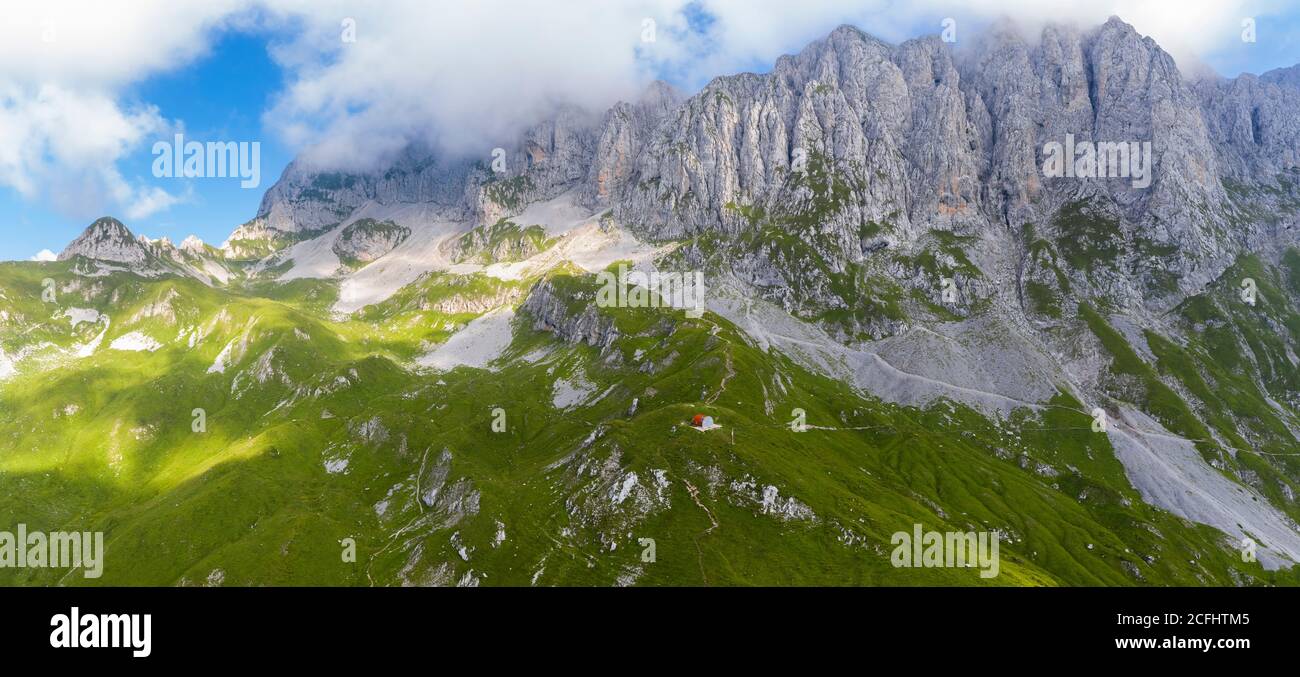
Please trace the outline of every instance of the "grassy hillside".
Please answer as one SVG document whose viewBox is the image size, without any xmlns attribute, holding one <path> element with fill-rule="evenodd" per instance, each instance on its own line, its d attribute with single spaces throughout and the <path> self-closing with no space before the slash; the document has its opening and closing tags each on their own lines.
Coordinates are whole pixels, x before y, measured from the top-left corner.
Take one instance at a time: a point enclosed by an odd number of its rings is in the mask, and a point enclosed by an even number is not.
<svg viewBox="0 0 1300 677">
<path fill-rule="evenodd" d="M 942 400 L 923 410 L 887 404 L 763 351 L 715 314 L 694 321 L 667 309 L 596 309 L 614 339 L 607 345 L 567 341 L 520 309 L 509 348 L 490 369 L 421 370 L 411 362 L 481 314 L 475 299 L 521 299 L 527 289 L 487 278 L 431 274 L 388 301 L 342 321 L 326 313 L 333 284 L 303 281 L 273 288 L 215 289 L 177 278 L 147 280 L 123 273 L 92 279 L 73 277 L 64 263 L 0 265 L 0 307 L 12 318 L 0 327 L 0 344 L 10 356 L 34 342 L 45 345 L 0 387 L 0 528 L 104 530 L 108 542 L 104 577 L 91 581 L 68 571 L 0 569 L 0 584 L 131 585 L 669 584 L 1012 585 L 1256 584 L 1290 582 L 1290 572 L 1271 573 L 1241 559 L 1225 535 L 1143 504 L 1103 436 L 1091 432 L 1085 408 L 1062 393 L 1042 415 L 1023 410 L 1010 422 L 994 422 L 961 405 Z M 894 568 L 889 537 L 918 523 L 931 530 L 996 530 L 1003 535 L 1000 576 L 984 580 L 972 569 Z M 594 277 L 560 273 L 549 285 L 574 316 L 592 307 Z M 1160 346 L 1156 369 L 1133 368 L 1152 385 L 1165 374 L 1193 383 L 1186 347 Z M 1220 400 L 1208 425 L 1234 427 L 1249 399 Z M 158 343 L 154 351 L 113 350 L 113 341 L 136 332 Z M 110 320 L 71 326 L 68 308 L 92 309 Z M 684 425 L 693 413 L 711 414 L 722 428 L 701 432 Z M 58 281 L 57 302 L 41 301 L 42 279 Z M 791 430 L 794 409 L 805 410 L 808 430 Z M 75 351 L 103 331 L 97 350 L 82 358 Z M 343 561 L 344 539 L 355 539 L 356 561 Z M 1285 375 L 1259 371 L 1265 388 Z"/>
</svg>

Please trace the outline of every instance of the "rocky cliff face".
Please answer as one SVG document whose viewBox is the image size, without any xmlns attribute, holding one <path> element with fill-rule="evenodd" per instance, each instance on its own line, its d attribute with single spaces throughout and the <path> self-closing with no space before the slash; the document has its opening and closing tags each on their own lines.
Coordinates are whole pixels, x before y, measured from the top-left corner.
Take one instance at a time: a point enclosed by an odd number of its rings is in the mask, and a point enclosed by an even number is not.
<svg viewBox="0 0 1300 677">
<path fill-rule="evenodd" d="M 243 229 L 253 231 L 271 230 L 296 237 L 322 231 L 339 223 L 355 210 L 370 201 L 385 205 L 408 203 L 423 203 L 437 205 L 456 215 L 464 209 L 466 185 L 472 169 L 471 162 L 447 160 L 420 146 L 411 146 L 383 169 L 362 173 L 317 170 L 303 161 L 295 161 L 287 167 L 279 180 L 265 194 L 256 218 Z"/>
<path fill-rule="evenodd" d="M 584 304 L 579 308 L 572 307 L 571 296 L 556 289 L 556 280 L 544 279 L 536 284 L 529 292 L 521 307 L 522 316 L 532 320 L 534 330 L 552 332 L 561 340 L 571 343 L 583 343 L 604 350 L 609 348 L 620 335 L 608 316 L 600 313 L 594 302 Z"/>
<path fill-rule="evenodd" d="M 677 108 L 681 101 L 681 96 L 673 87 L 658 81 L 650 85 L 636 103 L 620 102 L 606 113 L 582 189 L 582 201 L 588 206 L 594 208 L 609 207 L 613 198 L 624 193 L 636 160 L 640 155 L 655 128 Z"/>
<path fill-rule="evenodd" d="M 1268 72 L 1260 76 L 1246 73 L 1232 80 L 1216 78 L 1201 80 L 1194 84 L 1222 175 L 1239 182 L 1276 185 L 1279 176 L 1300 166 L 1300 117 L 1296 113 L 1300 104 L 1300 65 Z"/>
<path fill-rule="evenodd" d="M 526 204 L 556 196 L 584 181 L 591 164 L 598 135 L 598 118 L 571 106 L 560 107 L 552 117 L 529 128 L 517 142 L 485 151 L 483 157 L 446 157 L 421 145 L 408 146 L 391 164 L 369 172 L 318 171 L 305 162 L 294 161 L 264 197 L 256 219 L 242 228 L 257 238 L 265 237 L 265 230 L 299 239 L 337 225 L 356 209 L 371 202 L 381 205 L 427 204 L 436 206 L 448 219 L 488 223 L 517 214 Z"/>
<path fill-rule="evenodd" d="M 1115 18 L 1100 28 L 1082 33 L 1048 27 L 1037 44 L 1030 44 L 1008 26 L 992 32 L 957 62 L 948 46 L 931 36 L 891 46 L 845 26 L 793 57 L 783 57 L 768 76 L 743 75 L 717 79 L 678 110 L 670 123 L 662 124 L 636 165 L 635 180 L 617 203 L 616 216 L 664 239 L 711 228 L 733 232 L 746 224 L 726 211 L 726 204 L 753 204 L 771 208 L 790 200 L 791 174 L 800 156 L 821 156 L 854 185 L 845 210 L 829 219 L 839 241 L 848 246 L 861 222 L 892 222 L 907 238 L 934 227 L 955 230 L 1043 222 L 1068 200 L 1094 197 L 1132 222 L 1146 225 L 1157 242 L 1181 242 L 1184 255 L 1194 259 L 1219 255 L 1224 246 L 1212 228 L 1226 207 L 1219 166 L 1197 95 L 1164 51 Z M 1046 178 L 1042 171 L 1045 143 L 1065 143 L 1068 134 L 1078 141 L 1149 142 L 1154 152 L 1152 185 L 1136 188 L 1129 179 Z"/>
<path fill-rule="evenodd" d="M 1186 81 L 1167 52 L 1117 18 L 1087 31 L 1052 25 L 1031 39 L 1004 23 L 959 50 L 931 35 L 892 46 L 847 25 L 776 63 L 770 74 L 721 76 L 685 101 L 667 85 L 655 83 L 635 102 L 618 103 L 600 119 L 565 106 L 489 157 L 453 160 L 413 147 L 384 170 L 363 174 L 319 173 L 295 163 L 266 195 L 256 223 L 277 232 L 306 233 L 334 225 L 364 203 L 433 202 L 455 217 L 487 224 L 516 215 L 529 204 L 572 190 L 584 207 L 612 210 L 614 217 L 653 241 L 714 233 L 730 239 L 764 228 L 768 216 L 797 212 L 813 223 L 818 250 L 835 268 L 869 259 L 883 247 L 908 252 L 932 229 L 971 235 L 1032 224 L 1047 240 L 1085 237 L 1057 218 L 1062 209 L 1073 205 L 1090 218 L 1110 224 L 1114 259 L 1080 272 L 1068 256 L 1063 271 L 1077 283 L 1132 305 L 1152 296 L 1176 298 L 1216 277 L 1242 249 L 1290 233 L 1293 202 L 1300 124 L 1290 112 L 1300 103 L 1300 76 L 1295 68 L 1228 80 Z M 1044 170 L 1050 144 L 1121 143 L 1141 154 L 1125 159 L 1113 145 L 1095 155 L 1101 177 L 1049 176 Z"/>
<path fill-rule="evenodd" d="M 362 264 L 371 262 L 390 252 L 410 235 L 409 229 L 387 221 L 382 222 L 371 219 L 361 219 L 345 227 L 332 247 L 334 252 L 343 262 Z"/>
</svg>

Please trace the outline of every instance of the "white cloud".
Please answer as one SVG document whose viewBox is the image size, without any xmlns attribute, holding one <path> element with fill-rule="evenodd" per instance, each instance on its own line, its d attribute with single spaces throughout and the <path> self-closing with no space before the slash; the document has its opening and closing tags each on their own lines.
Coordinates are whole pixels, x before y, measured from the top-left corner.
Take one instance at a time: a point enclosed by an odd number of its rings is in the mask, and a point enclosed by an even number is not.
<svg viewBox="0 0 1300 677">
<path fill-rule="evenodd" d="M 94 206 L 114 202 L 123 195 L 120 188 L 124 182 L 115 166 L 117 158 L 164 126 L 155 108 L 142 106 L 124 107 L 107 94 L 90 91 L 76 91 L 48 83 L 35 89 L 12 85 L 0 89 L 0 184 L 8 185 L 28 199 L 44 199 L 63 212 L 81 214 L 94 211 Z"/>
<path fill-rule="evenodd" d="M 42 0 L 6 3 L 0 27 L 0 65 L 7 81 L 40 86 L 54 81 L 71 87 L 105 90 L 139 81 L 144 76 L 177 68 L 206 53 L 213 31 L 241 20 L 251 3 L 246 0 L 206 0 L 202 2 L 178 2 L 166 0 L 135 0 L 113 3 L 90 0 Z"/>
<path fill-rule="evenodd" d="M 165 122 L 157 109 L 147 103 L 124 103 L 123 88 L 150 75 L 184 65 L 206 52 L 212 31 L 237 19 L 244 0 L 213 0 L 202 3 L 180 3 L 157 0 L 111 3 L 50 0 L 23 4 L 7 3 L 0 24 L 0 149 L 0 186 L 12 188 L 29 201 L 42 201 L 64 214 L 77 217 L 96 216 L 111 207 L 141 214 L 166 202 L 156 191 L 131 190 L 117 167 L 118 161 L 147 138 L 164 130 Z"/>
<path fill-rule="evenodd" d="M 174 205 L 184 201 L 185 197 L 171 194 L 157 186 L 145 186 L 129 192 L 130 197 L 122 200 L 126 206 L 124 214 L 128 220 L 144 219 L 156 213 L 164 211 Z"/>
<path fill-rule="evenodd" d="M 524 122 L 537 120 L 558 100 L 596 109 L 636 93 L 646 63 L 638 60 L 643 18 L 660 16 L 660 43 L 672 48 L 667 31 L 683 3 L 675 0 L 565 0 L 561 2 L 529 3 L 506 0 L 442 3 L 433 8 L 427 1 L 393 0 L 369 4 L 312 2 L 312 12 L 300 16 L 307 29 L 298 39 L 279 47 L 274 55 L 292 74 L 291 82 L 264 119 L 295 144 L 319 143 L 312 156 L 317 160 L 359 163 L 401 147 L 410 139 L 436 140 L 455 150 L 484 150 L 511 142 Z M 342 20 L 354 19 L 356 42 L 342 42 Z"/>
<path fill-rule="evenodd" d="M 43 249 L 29 259 L 30 261 L 47 262 L 57 261 L 57 254 L 48 249 Z"/>
</svg>

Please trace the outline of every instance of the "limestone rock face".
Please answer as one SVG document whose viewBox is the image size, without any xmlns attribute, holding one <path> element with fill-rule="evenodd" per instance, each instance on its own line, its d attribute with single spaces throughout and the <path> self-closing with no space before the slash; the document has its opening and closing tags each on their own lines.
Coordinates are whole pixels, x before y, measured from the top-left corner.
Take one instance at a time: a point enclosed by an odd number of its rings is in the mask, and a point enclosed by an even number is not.
<svg viewBox="0 0 1300 677">
<path fill-rule="evenodd" d="M 296 160 L 287 167 L 281 177 L 265 194 L 256 218 L 247 227 L 253 230 L 267 230 L 298 236 L 322 231 L 340 223 L 355 210 L 369 202 L 385 205 L 408 203 L 425 203 L 441 206 L 453 212 L 463 210 L 466 184 L 472 164 L 465 160 L 451 160 L 439 157 L 429 150 L 413 146 L 401 153 L 388 167 L 365 173 L 315 170 L 301 160 Z"/>
<path fill-rule="evenodd" d="M 151 257 L 150 247 L 147 243 L 138 239 L 117 219 L 110 217 L 102 217 L 94 222 L 59 254 L 58 259 L 64 261 L 80 256 L 95 260 L 138 266 L 146 264 Z"/>
<path fill-rule="evenodd" d="M 1244 74 L 1234 79 L 1206 79 L 1195 83 L 1207 127 L 1217 153 L 1222 174 L 1241 182 L 1274 183 L 1279 175 L 1300 165 L 1300 117 L 1297 112 L 1300 101 L 1300 65 L 1268 72 L 1260 76 Z"/>
<path fill-rule="evenodd" d="M 381 222 L 370 219 L 360 219 L 343 229 L 333 246 L 333 250 L 340 260 L 362 263 L 369 263 L 383 256 L 400 244 L 410 235 L 410 229 L 388 222 Z"/>
<path fill-rule="evenodd" d="M 636 103 L 619 102 L 605 114 L 583 186 L 582 200 L 588 206 L 595 208 L 610 206 L 612 197 L 621 195 L 632 172 L 634 160 L 640 155 L 650 134 L 680 103 L 681 95 L 669 85 L 657 81 L 650 86 Z"/>
<path fill-rule="evenodd" d="M 797 233 L 832 270 L 924 246 L 931 232 L 944 231 L 1013 249 L 1027 223 L 1048 241 L 1086 239 L 1058 216 L 1067 208 L 1105 222 L 1116 253 L 1104 270 L 1074 271 L 1080 257 L 1062 257 L 1064 275 L 1127 306 L 1145 303 L 1157 279 L 1165 306 L 1216 277 L 1242 250 L 1295 239 L 1287 186 L 1300 184 L 1300 67 L 1229 79 L 1185 79 L 1168 53 L 1116 17 L 1091 29 L 1051 25 L 1028 37 L 1011 23 L 997 24 L 958 50 L 933 35 L 891 45 L 848 25 L 777 61 L 769 73 L 720 76 L 686 99 L 667 85 L 654 82 L 636 101 L 617 103 L 601 116 L 562 105 L 514 139 L 473 158 L 442 157 L 430 149 L 411 145 L 387 166 L 362 173 L 320 172 L 296 161 L 266 194 L 256 219 L 242 229 L 260 238 L 299 239 L 337 224 L 365 205 L 431 204 L 450 219 L 490 224 L 519 215 L 530 205 L 569 192 L 586 209 L 605 211 L 645 240 L 664 241 L 705 234 L 755 245 L 735 262 L 741 277 L 790 286 L 789 276 L 771 266 L 789 264 L 788 257 L 770 250 L 771 215 L 800 212 L 804 230 Z M 1093 148 L 1093 176 L 1053 175 L 1045 171 L 1051 146 Z M 976 254 L 989 267 L 1007 272 L 1024 267 L 1013 250 Z M 927 284 L 913 268 L 890 264 L 910 284 Z"/>
<path fill-rule="evenodd" d="M 620 334 L 609 318 L 598 311 L 594 303 L 588 305 L 580 312 L 576 313 L 569 307 L 568 298 L 556 291 L 554 282 L 544 279 L 536 284 L 528 293 L 521 307 L 522 314 L 532 320 L 534 330 L 553 332 L 559 339 L 572 343 L 584 343 L 603 350 L 612 345 Z"/>
</svg>

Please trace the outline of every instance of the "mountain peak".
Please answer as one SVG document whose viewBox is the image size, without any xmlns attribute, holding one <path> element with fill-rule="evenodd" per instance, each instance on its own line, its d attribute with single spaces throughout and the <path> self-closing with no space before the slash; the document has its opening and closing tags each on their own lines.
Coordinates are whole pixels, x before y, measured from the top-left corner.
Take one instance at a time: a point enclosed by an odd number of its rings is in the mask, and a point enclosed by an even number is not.
<svg viewBox="0 0 1300 677">
<path fill-rule="evenodd" d="M 114 217 L 110 216 L 102 216 L 90 224 L 84 232 L 88 233 L 92 231 L 117 232 L 122 232 L 131 237 L 131 231 L 120 221 Z"/>
<path fill-rule="evenodd" d="M 180 249 L 185 252 L 193 254 L 203 254 L 205 251 L 205 244 L 203 240 L 194 235 L 189 235 L 180 243 Z"/>
<path fill-rule="evenodd" d="M 59 255 L 58 260 L 68 260 L 78 256 L 104 261 L 132 264 L 142 263 L 150 257 L 144 243 L 137 239 L 125 225 L 112 216 L 104 216 L 91 223 L 82 234 L 67 246 Z"/>
<path fill-rule="evenodd" d="M 1103 28 L 1117 29 L 1136 32 L 1132 25 L 1126 22 L 1117 15 L 1111 15 L 1103 25 Z"/>
<path fill-rule="evenodd" d="M 678 104 L 683 98 L 682 94 L 674 87 L 665 81 L 656 79 L 647 85 L 640 95 L 638 102 L 645 106 L 653 108 L 669 108 Z"/>
<path fill-rule="evenodd" d="M 841 24 L 831 31 L 827 36 L 831 38 L 840 37 L 845 37 L 858 38 L 867 37 L 867 34 L 860 28 L 851 24 Z"/>
</svg>

